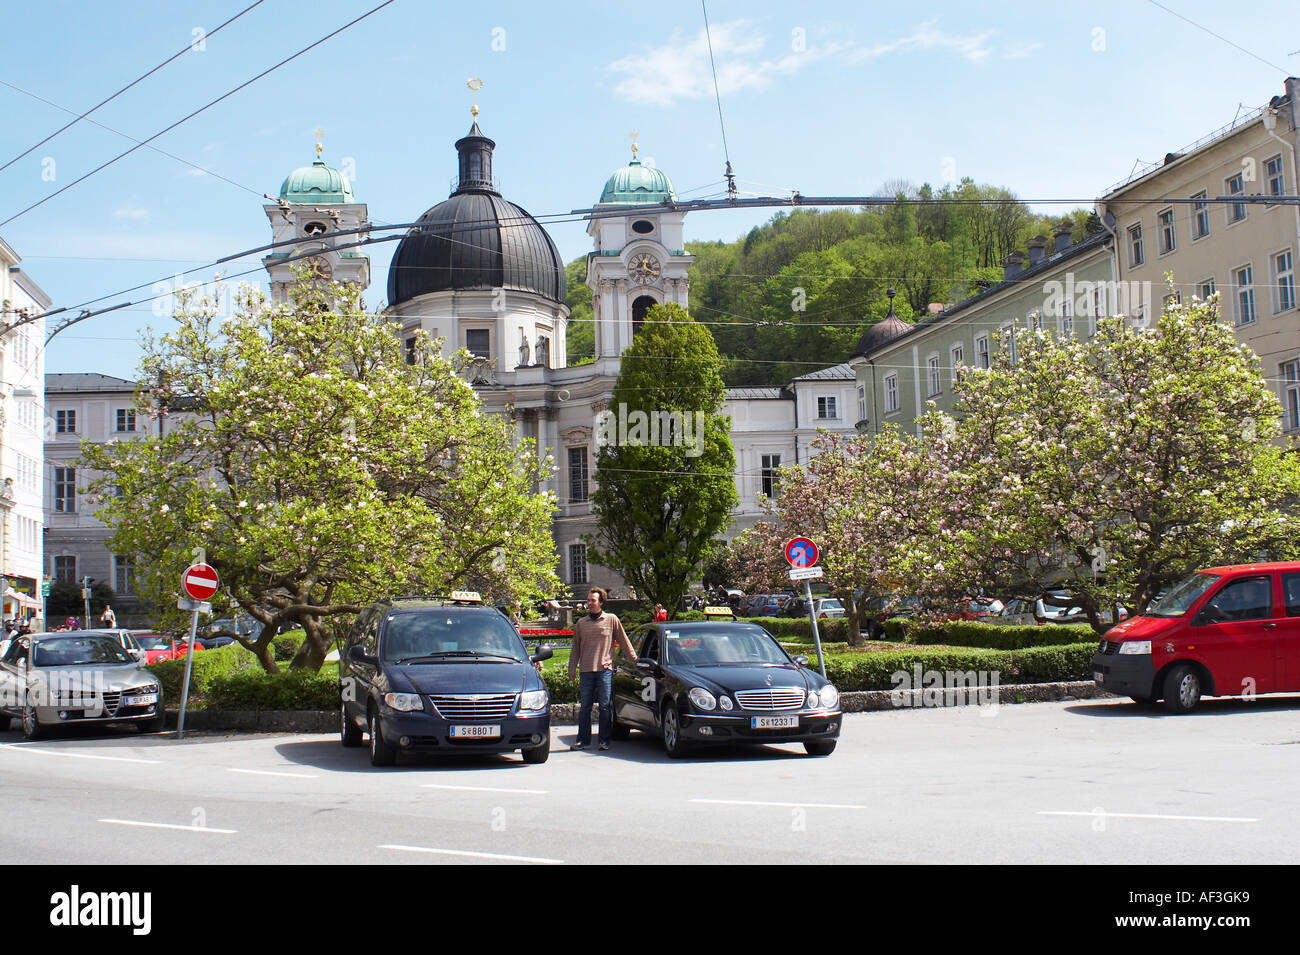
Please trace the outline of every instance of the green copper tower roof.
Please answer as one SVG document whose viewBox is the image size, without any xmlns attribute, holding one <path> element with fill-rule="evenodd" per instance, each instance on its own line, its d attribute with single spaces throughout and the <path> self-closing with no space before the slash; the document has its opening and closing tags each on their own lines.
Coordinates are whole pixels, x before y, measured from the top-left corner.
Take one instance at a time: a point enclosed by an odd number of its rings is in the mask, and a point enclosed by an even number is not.
<svg viewBox="0 0 1300 955">
<path fill-rule="evenodd" d="M 319 157 L 312 164 L 294 170 L 284 181 L 278 197 L 291 203 L 312 204 L 350 204 L 355 202 L 349 181 L 340 171 L 326 165 Z"/>
<path fill-rule="evenodd" d="M 656 168 L 644 165 L 635 157 L 628 165 L 617 170 L 605 183 L 598 205 L 618 205 L 637 204 L 656 205 L 676 198 L 671 181 L 666 174 Z"/>
</svg>

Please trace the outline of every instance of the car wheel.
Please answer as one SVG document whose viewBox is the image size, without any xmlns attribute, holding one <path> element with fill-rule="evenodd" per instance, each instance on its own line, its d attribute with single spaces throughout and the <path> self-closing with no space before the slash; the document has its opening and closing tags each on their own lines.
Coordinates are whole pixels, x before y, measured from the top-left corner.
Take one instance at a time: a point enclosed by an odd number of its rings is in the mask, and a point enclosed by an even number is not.
<svg viewBox="0 0 1300 955">
<path fill-rule="evenodd" d="M 550 751 L 549 733 L 547 738 L 541 745 L 530 748 L 524 748 L 521 752 L 523 762 L 530 764 L 539 764 L 544 763 L 548 760 Z"/>
<path fill-rule="evenodd" d="M 803 742 L 806 751 L 809 756 L 820 757 L 829 756 L 836 748 L 837 740 L 816 740 Z"/>
<path fill-rule="evenodd" d="M 371 763 L 375 766 L 394 766 L 396 759 L 396 749 L 387 742 L 383 735 L 381 720 L 377 713 L 371 711 L 369 721 L 370 751 Z"/>
<path fill-rule="evenodd" d="M 1202 682 L 1199 672 L 1194 666 L 1185 663 L 1174 666 L 1166 676 L 1164 684 L 1164 700 L 1166 709 L 1171 713 L 1184 714 L 1193 711 L 1200 702 L 1202 690 Z"/>
<path fill-rule="evenodd" d="M 355 748 L 362 745 L 362 731 L 355 721 L 347 717 L 346 704 L 340 702 L 340 730 L 342 747 Z"/>
<path fill-rule="evenodd" d="M 680 758 L 687 754 L 688 745 L 682 741 L 680 721 L 676 706 L 672 701 L 668 701 L 664 708 L 662 722 L 662 733 L 665 751 L 670 758 Z"/>
<path fill-rule="evenodd" d="M 22 729 L 25 740 L 37 740 L 42 738 L 46 733 L 39 723 L 37 715 L 36 708 L 29 697 L 25 703 L 22 716 Z"/>
</svg>

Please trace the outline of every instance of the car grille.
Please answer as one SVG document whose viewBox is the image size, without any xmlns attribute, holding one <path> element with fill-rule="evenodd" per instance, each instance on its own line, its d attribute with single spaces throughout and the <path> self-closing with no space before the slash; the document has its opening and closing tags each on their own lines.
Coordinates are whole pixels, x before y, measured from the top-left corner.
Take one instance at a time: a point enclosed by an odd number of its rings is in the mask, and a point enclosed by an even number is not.
<svg viewBox="0 0 1300 955">
<path fill-rule="evenodd" d="M 513 708 L 517 694 L 484 695 L 480 694 L 430 695 L 430 701 L 440 716 L 449 720 L 478 720 L 501 719 L 507 717 Z"/>
<path fill-rule="evenodd" d="M 102 703 L 104 711 L 110 715 L 115 714 L 119 708 L 121 701 L 121 693 L 118 691 L 105 691 L 102 695 Z"/>
<path fill-rule="evenodd" d="M 734 694 L 741 708 L 753 710 L 781 710 L 798 709 L 803 705 L 806 695 L 803 689 L 792 687 L 777 687 L 760 689 L 740 690 Z"/>
</svg>

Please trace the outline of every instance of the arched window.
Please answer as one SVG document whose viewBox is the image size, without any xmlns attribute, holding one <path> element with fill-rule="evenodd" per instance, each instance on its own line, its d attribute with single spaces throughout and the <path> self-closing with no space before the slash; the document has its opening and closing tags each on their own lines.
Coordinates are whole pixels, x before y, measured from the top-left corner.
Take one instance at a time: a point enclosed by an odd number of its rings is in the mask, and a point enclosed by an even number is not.
<svg viewBox="0 0 1300 955">
<path fill-rule="evenodd" d="M 633 335 L 635 335 L 643 323 L 648 310 L 658 303 L 650 296 L 643 295 L 635 299 L 632 305 Z"/>
</svg>

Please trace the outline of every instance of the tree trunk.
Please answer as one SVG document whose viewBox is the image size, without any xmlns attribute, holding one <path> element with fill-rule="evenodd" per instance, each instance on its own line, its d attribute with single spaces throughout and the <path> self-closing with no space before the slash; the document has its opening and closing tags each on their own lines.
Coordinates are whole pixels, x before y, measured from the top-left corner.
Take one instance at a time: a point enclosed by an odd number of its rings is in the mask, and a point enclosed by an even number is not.
<svg viewBox="0 0 1300 955">
<path fill-rule="evenodd" d="M 315 673 L 320 670 L 328 651 L 320 624 L 316 617 L 305 614 L 301 621 L 306 635 L 290 664 L 290 670 L 305 669 Z"/>
<path fill-rule="evenodd" d="M 861 646 L 864 641 L 861 633 L 860 624 L 861 616 L 855 599 L 850 595 L 848 599 L 840 601 L 845 605 L 849 645 L 853 647 Z"/>
<path fill-rule="evenodd" d="M 272 642 L 279 629 L 277 625 L 266 624 L 258 638 L 252 645 L 244 644 L 257 658 L 259 662 L 267 673 L 275 674 L 279 672 L 278 665 L 273 657 L 272 648 Z"/>
</svg>

